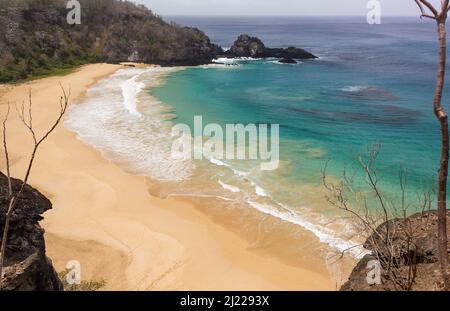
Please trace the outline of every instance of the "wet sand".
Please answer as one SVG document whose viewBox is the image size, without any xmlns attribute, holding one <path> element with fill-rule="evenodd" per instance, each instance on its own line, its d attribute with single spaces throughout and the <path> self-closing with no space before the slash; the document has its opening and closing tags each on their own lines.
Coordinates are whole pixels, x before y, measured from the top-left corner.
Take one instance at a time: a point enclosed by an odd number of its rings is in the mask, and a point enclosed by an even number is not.
<svg viewBox="0 0 450 311">
<path fill-rule="evenodd" d="M 103 158 L 99 152 L 78 140 L 75 134 L 60 126 L 42 146 L 32 172 L 30 183 L 48 197 L 53 202 L 53 210 L 46 213 L 42 224 L 46 231 L 47 253 L 54 263 L 58 271 L 62 271 L 70 260 L 80 260 L 83 280 L 106 280 L 106 290 L 336 290 L 336 282 L 331 276 L 323 260 L 310 252 L 321 248 L 319 241 L 314 235 L 302 230 L 297 230 L 293 241 L 285 239 L 285 231 L 262 239 L 268 243 L 253 242 L 232 225 L 234 217 L 242 217 L 239 210 L 225 214 L 217 208 L 208 209 L 204 201 L 182 200 L 177 198 L 159 199 L 149 193 L 151 180 L 128 173 L 121 167 Z M 0 112 L 4 116 L 7 102 L 20 103 L 27 99 L 28 91 L 32 89 L 34 124 L 40 133 L 55 117 L 59 109 L 58 99 L 61 93 L 58 83 L 71 90 L 71 104 L 83 97 L 87 89 L 101 79 L 110 75 L 123 66 L 118 65 L 96 64 L 86 66 L 64 77 L 51 77 L 16 85 L 0 86 Z M 13 176 L 19 178 L 23 176 L 31 146 L 31 138 L 14 113 L 7 124 Z M 248 219 L 255 224 L 250 230 L 258 230 L 260 219 L 256 214 Z M 0 169 L 6 169 L 3 153 L 0 158 Z"/>
</svg>

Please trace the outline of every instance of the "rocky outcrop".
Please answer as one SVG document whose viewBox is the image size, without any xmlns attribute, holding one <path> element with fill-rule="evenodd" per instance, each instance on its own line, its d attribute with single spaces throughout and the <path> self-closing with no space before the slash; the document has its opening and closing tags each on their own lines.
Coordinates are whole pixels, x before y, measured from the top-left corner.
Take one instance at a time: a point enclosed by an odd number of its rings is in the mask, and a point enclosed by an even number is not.
<svg viewBox="0 0 450 311">
<path fill-rule="evenodd" d="M 294 47 L 290 47 L 285 49 L 279 48 L 270 48 L 266 49 L 265 53 L 265 57 L 285 58 L 290 59 L 317 59 L 317 57 L 309 52 L 306 51 L 302 49 Z"/>
<path fill-rule="evenodd" d="M 267 58 L 271 57 L 283 59 L 314 59 L 318 57 L 302 49 L 294 47 L 290 47 L 285 49 L 281 48 L 270 48 L 266 47 L 262 41 L 258 38 L 250 36 L 246 34 L 241 34 L 230 49 L 225 54 L 226 57 L 242 57 L 263 58 Z M 218 50 L 217 53 L 221 53 Z"/>
<path fill-rule="evenodd" d="M 240 35 L 228 52 L 227 53 L 228 56 L 233 57 L 243 57 L 262 58 L 265 54 L 266 48 L 263 42 L 259 39 L 255 37 L 251 37 L 246 34 Z"/>
<path fill-rule="evenodd" d="M 242 57 L 265 58 L 269 57 L 293 59 L 313 59 L 317 57 L 302 49 L 291 47 L 286 49 L 266 47 L 260 39 L 246 35 L 239 36 L 230 51 L 224 52 L 222 48 L 212 43 L 209 37 L 199 29 L 181 26 L 174 23 L 168 23 L 144 6 L 135 4 L 130 1 L 108 0 L 79 0 L 81 4 L 81 24 L 69 25 L 66 18 L 69 11 L 66 0 L 21 0 L 19 1 L 0 1 L 0 65 L 0 83 L 9 82 L 52 73 L 56 69 L 65 69 L 88 63 L 106 62 L 110 63 L 129 62 L 140 62 L 165 66 L 191 66 L 209 64 L 219 56 L 228 57 Z"/>
<path fill-rule="evenodd" d="M 130 1 L 108 0 L 79 0 L 81 4 L 81 25 L 68 25 L 66 18 L 68 13 L 67 0 L 21 0 L 19 1 L 0 1 L 0 63 L 0 83 L 23 79 L 35 75 L 50 73 L 56 68 L 66 68 L 92 62 L 105 62 L 114 63 L 131 61 L 168 66 L 209 64 L 222 49 L 211 42 L 207 35 L 198 29 L 178 25 L 174 23 L 168 23 L 144 6 L 135 4 Z"/>
<path fill-rule="evenodd" d="M 50 259 L 46 257 L 46 251 L 44 237 L 44 231 L 39 224 L 39 221 L 43 219 L 41 215 L 48 210 L 52 208 L 51 202 L 35 189 L 27 185 L 22 196 L 19 200 L 11 220 L 6 253 L 5 276 L 0 282 L 0 290 L 7 291 L 59 291 L 63 290 L 63 286 L 57 275 L 53 267 Z M 7 194 L 8 194 L 7 177 L 0 172 L 0 239 L 2 235 L 5 222 L 5 216 L 8 203 Z M 21 183 L 19 180 L 13 180 L 13 188 L 16 192 L 20 187 Z"/>
<path fill-rule="evenodd" d="M 282 64 L 297 64 L 297 61 L 291 58 L 283 58 L 278 61 L 278 62 Z"/>
<path fill-rule="evenodd" d="M 390 232 L 392 243 L 393 264 L 395 265 L 399 280 L 404 281 L 413 270 L 409 268 L 415 267 L 417 275 L 413 284 L 410 290 L 431 290 L 438 289 L 441 282 L 440 268 L 438 258 L 437 231 L 437 215 L 435 212 L 415 214 L 406 219 L 398 219 L 389 221 Z M 377 230 L 381 235 L 374 234 L 368 238 L 364 246 L 368 250 L 372 251 L 372 255 L 366 255 L 356 266 L 350 276 L 348 281 L 342 286 L 341 291 L 390 291 L 404 289 L 395 284 L 392 279 L 392 275 L 388 275 L 382 267 L 381 273 L 381 284 L 376 284 L 370 285 L 367 279 L 368 274 L 371 269 L 368 265 L 369 262 L 378 258 L 388 258 L 389 255 L 386 248 L 380 248 L 374 249 L 373 245 L 385 245 L 386 231 L 387 223 L 380 226 Z M 450 223 L 450 211 L 447 217 L 448 223 Z M 450 228 L 448 228 L 448 236 L 450 236 Z M 450 250 L 450 244 L 448 248 Z"/>
</svg>

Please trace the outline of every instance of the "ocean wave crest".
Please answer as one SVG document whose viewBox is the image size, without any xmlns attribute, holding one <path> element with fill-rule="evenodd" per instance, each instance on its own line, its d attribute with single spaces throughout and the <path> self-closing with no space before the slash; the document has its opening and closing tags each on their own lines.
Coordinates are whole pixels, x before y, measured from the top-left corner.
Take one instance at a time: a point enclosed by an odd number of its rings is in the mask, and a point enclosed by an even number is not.
<svg viewBox="0 0 450 311">
<path fill-rule="evenodd" d="M 190 160 L 179 160 L 171 158 L 171 123 L 164 120 L 164 116 L 167 111 L 166 106 L 161 103 L 144 91 L 147 88 L 158 85 L 162 78 L 171 70 L 164 68 L 152 68 L 140 69 L 135 68 L 131 69 L 122 69 L 108 78 L 101 81 L 96 85 L 88 90 L 87 95 L 80 103 L 71 106 L 67 114 L 65 126 L 76 133 L 79 139 L 101 151 L 106 158 L 125 165 L 133 173 L 149 176 L 159 181 L 174 182 L 179 182 L 191 177 L 194 167 Z"/>
</svg>

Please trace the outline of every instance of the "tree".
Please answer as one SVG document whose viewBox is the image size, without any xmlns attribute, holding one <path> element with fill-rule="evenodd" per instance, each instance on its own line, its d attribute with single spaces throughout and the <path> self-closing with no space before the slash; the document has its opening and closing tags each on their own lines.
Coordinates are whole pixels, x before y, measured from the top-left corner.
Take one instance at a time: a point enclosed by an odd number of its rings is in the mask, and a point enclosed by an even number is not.
<svg viewBox="0 0 450 311">
<path fill-rule="evenodd" d="M 14 193 L 11 180 L 9 155 L 7 139 L 7 123 L 10 113 L 10 106 L 8 103 L 7 112 L 3 120 L 3 145 L 6 162 L 6 167 L 8 182 L 8 206 L 5 217 L 5 224 L 3 230 L 0 252 L 0 279 L 4 278 L 4 270 L 9 228 L 11 219 L 18 202 L 19 201 L 28 182 L 37 152 L 42 144 L 57 127 L 61 121 L 67 109 L 70 96 L 70 92 L 67 94 L 62 85 L 60 85 L 62 91 L 62 95 L 59 102 L 60 108 L 59 114 L 54 122 L 44 134 L 39 138 L 33 126 L 32 106 L 33 106 L 31 90 L 30 90 L 28 102 L 28 107 L 23 103 L 20 107 L 16 106 L 17 113 L 20 120 L 25 126 L 32 137 L 34 144 L 25 175 L 25 176 L 18 191 Z"/>
<path fill-rule="evenodd" d="M 439 63 L 437 73 L 436 85 L 433 106 L 435 115 L 440 124 L 441 130 L 441 142 L 442 146 L 438 185 L 438 234 L 439 256 L 445 291 L 450 289 L 450 282 L 448 274 L 448 253 L 447 220 L 447 188 L 449 164 L 449 135 L 448 116 L 442 105 L 442 96 L 445 79 L 446 69 L 446 25 L 447 15 L 450 9 L 450 0 L 441 0 L 441 9 L 439 10 L 427 0 L 415 0 L 421 12 L 421 18 L 428 18 L 436 21 L 439 41 Z"/>
<path fill-rule="evenodd" d="M 354 236 L 367 238 L 364 243 L 350 248 L 337 255 L 338 260 L 343 259 L 345 253 L 358 247 L 365 247 L 361 254 L 369 251 L 362 260 L 375 260 L 381 269 L 379 277 L 382 284 L 378 289 L 389 290 L 401 290 L 410 291 L 415 289 L 419 264 L 425 263 L 425 258 L 428 251 L 427 246 L 423 242 L 424 236 L 436 230 L 433 226 L 436 216 L 431 211 L 436 193 L 434 187 L 423 194 L 417 193 L 417 200 L 406 200 L 407 171 L 399 171 L 399 182 L 401 201 L 391 200 L 383 193 L 379 176 L 375 167 L 375 163 L 381 150 L 381 142 L 367 147 L 367 154 L 359 155 L 359 163 L 364 174 L 364 182 L 361 186 L 356 177 L 356 171 L 352 172 L 345 169 L 340 179 L 327 178 L 327 165 L 323 168 L 322 175 L 323 184 L 328 193 L 327 200 L 331 205 L 352 216 L 355 231 Z M 411 212 L 417 212 L 414 216 L 408 217 Z M 439 274 L 436 279 L 440 280 Z"/>
</svg>

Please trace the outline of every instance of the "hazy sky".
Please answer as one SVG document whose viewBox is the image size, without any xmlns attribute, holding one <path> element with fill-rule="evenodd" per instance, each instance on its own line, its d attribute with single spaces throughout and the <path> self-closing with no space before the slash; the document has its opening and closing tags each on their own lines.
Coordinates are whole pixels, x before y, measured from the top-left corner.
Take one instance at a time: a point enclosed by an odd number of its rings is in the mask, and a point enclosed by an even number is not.
<svg viewBox="0 0 450 311">
<path fill-rule="evenodd" d="M 369 0 L 134 0 L 146 5 L 156 13 L 162 15 L 323 15 L 338 15 L 342 16 L 359 15 L 365 16 L 369 10 L 366 7 Z M 382 15 L 391 16 L 417 15 L 418 10 L 413 0 L 379 0 L 381 4 Z M 437 3 L 440 1 L 431 0 L 431 2 Z"/>
</svg>

